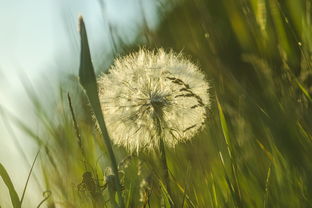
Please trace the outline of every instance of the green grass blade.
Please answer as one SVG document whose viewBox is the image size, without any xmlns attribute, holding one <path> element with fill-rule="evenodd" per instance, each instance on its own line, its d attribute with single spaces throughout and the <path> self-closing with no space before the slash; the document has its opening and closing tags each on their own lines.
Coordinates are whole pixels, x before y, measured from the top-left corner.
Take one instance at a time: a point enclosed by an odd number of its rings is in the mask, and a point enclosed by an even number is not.
<svg viewBox="0 0 312 208">
<path fill-rule="evenodd" d="M 166 185 L 159 179 L 160 186 L 163 194 L 167 200 L 165 200 L 165 204 L 166 204 L 168 208 L 169 206 L 172 207 L 171 205 L 174 205 L 174 203 L 169 193 L 168 193 Z"/>
<path fill-rule="evenodd" d="M 216 98 L 217 102 L 217 104 L 219 112 L 219 117 L 222 129 L 223 134 L 224 136 L 228 151 L 230 158 L 232 158 L 232 152 L 230 146 L 230 139 L 229 132 L 226 120 L 225 119 L 225 118 L 222 107 L 218 99 L 219 98 Z"/>
<path fill-rule="evenodd" d="M 217 102 L 219 114 L 219 117 L 222 129 L 226 144 L 228 152 L 230 158 L 231 166 L 230 164 L 233 179 L 234 181 L 233 186 L 229 177 L 226 177 L 227 180 L 229 184 L 229 187 L 232 193 L 233 193 L 233 197 L 235 200 L 235 201 L 239 207 L 243 206 L 242 203 L 242 199 L 239 182 L 238 179 L 237 166 L 233 152 L 232 153 L 233 148 L 231 145 L 228 127 L 223 111 L 222 107 L 217 97 Z M 224 162 L 223 160 L 223 166 L 224 164 Z M 225 166 L 224 166 L 224 170 L 225 170 Z M 232 189 L 233 187 L 233 191 Z"/>
<path fill-rule="evenodd" d="M 93 65 L 91 60 L 91 56 L 89 47 L 87 34 L 84 22 L 82 16 L 79 19 L 79 29 L 81 40 L 81 54 L 80 61 L 79 76 L 80 82 L 84 89 L 94 112 L 96 118 L 98 122 L 103 136 L 104 142 L 108 151 L 110 157 L 112 169 L 115 176 L 115 184 L 117 191 L 119 202 L 120 207 L 122 208 L 124 207 L 124 203 L 122 198 L 120 180 L 118 175 L 118 171 L 116 159 L 113 151 L 111 143 L 105 123 L 101 108 L 99 99 L 98 94 L 97 83 Z"/>
<path fill-rule="evenodd" d="M 40 150 L 39 150 L 36 155 L 33 162 L 27 178 L 26 183 L 23 190 L 22 196 L 20 202 L 22 204 L 26 191 L 29 181 L 31 174 L 33 170 L 33 168 L 38 157 Z"/>
<path fill-rule="evenodd" d="M 2 178 L 9 191 L 10 196 L 12 204 L 14 208 L 21 208 L 21 202 L 16 191 L 10 178 L 6 170 L 2 164 L 0 162 L 0 175 Z"/>
<path fill-rule="evenodd" d="M 296 83 L 300 89 L 304 94 L 310 102 L 312 102 L 312 98 L 306 88 L 297 80 L 296 79 Z"/>
</svg>

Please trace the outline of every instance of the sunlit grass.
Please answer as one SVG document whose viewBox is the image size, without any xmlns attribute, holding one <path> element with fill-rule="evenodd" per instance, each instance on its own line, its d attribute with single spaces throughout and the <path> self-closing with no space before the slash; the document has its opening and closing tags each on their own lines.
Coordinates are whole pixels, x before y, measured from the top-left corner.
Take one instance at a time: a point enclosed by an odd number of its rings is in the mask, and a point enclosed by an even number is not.
<svg viewBox="0 0 312 208">
<path fill-rule="evenodd" d="M 311 73 L 311 62 L 312 44 L 311 33 L 311 2 L 303 0 L 294 1 L 242 0 L 211 1 L 201 0 L 186 0 L 179 3 L 170 11 L 163 14 L 161 23 L 156 31 L 151 31 L 145 26 L 137 42 L 130 46 L 117 42 L 121 55 L 137 49 L 141 45 L 150 48 L 160 48 L 181 50 L 203 69 L 212 86 L 211 91 L 212 107 L 209 111 L 205 129 L 190 142 L 180 144 L 174 149 L 166 149 L 170 177 L 170 185 L 173 197 L 169 196 L 162 175 L 158 155 L 145 153 L 131 156 L 125 149 L 113 147 L 117 162 L 125 207 L 169 207 L 172 199 L 176 207 L 210 207 L 214 208 L 233 207 L 292 207 L 310 207 L 312 203 L 312 177 L 311 152 L 312 148 Z M 41 205 L 51 207 L 113 207 L 110 165 L 108 150 L 96 126 L 88 100 L 79 85 L 78 79 L 69 82 L 68 88 L 60 90 L 58 108 L 50 109 L 57 115 L 57 121 L 50 119 L 48 114 L 40 111 L 40 96 L 32 97 L 44 133 L 37 135 L 26 122 L 12 117 L 16 124 L 35 140 L 40 148 L 40 162 L 45 185 L 45 191 L 50 191 L 49 198 Z M 19 207 L 17 199 L 22 196 L 16 193 L 4 168 L 1 166 L 1 173 L 11 194 L 13 207 Z M 68 92 L 72 99 L 72 107 L 76 120 L 74 122 L 67 98 Z"/>
</svg>

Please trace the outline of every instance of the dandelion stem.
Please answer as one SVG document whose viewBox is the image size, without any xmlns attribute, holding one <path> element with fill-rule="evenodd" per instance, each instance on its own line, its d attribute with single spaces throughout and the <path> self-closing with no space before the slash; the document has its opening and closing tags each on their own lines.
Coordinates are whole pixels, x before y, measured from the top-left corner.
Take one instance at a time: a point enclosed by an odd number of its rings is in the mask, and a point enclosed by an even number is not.
<svg viewBox="0 0 312 208">
<path fill-rule="evenodd" d="M 169 171 L 167 163 L 165 148 L 164 143 L 162 138 L 160 138 L 160 145 L 159 143 L 160 149 L 160 154 L 162 166 L 163 171 L 163 175 L 165 183 L 166 188 L 170 199 L 169 200 L 170 206 L 173 207 L 174 207 L 174 204 L 172 200 L 172 193 L 170 188 L 169 179 Z"/>
<path fill-rule="evenodd" d="M 164 142 L 163 139 L 161 124 L 160 119 L 161 115 L 160 117 L 156 116 L 155 123 L 156 121 L 157 130 L 159 137 L 159 144 L 160 156 L 163 173 L 163 177 L 165 184 L 166 189 L 169 196 L 169 202 L 171 207 L 174 207 L 174 204 L 172 200 L 172 193 L 170 188 L 169 177 L 169 171 L 167 163 L 165 148 Z M 157 108 L 154 109 L 157 110 Z M 159 111 L 158 113 L 160 113 Z"/>
</svg>

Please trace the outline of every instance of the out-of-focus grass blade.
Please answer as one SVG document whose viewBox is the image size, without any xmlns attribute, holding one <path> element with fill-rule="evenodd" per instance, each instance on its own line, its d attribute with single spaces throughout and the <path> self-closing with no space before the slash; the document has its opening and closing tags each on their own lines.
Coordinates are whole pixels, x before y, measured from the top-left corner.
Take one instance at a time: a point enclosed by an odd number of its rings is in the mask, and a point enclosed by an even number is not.
<svg viewBox="0 0 312 208">
<path fill-rule="evenodd" d="M 6 170 L 2 164 L 0 162 L 0 175 L 2 178 L 9 191 L 10 196 L 12 204 L 14 208 L 21 208 L 21 202 L 16 191 L 10 178 Z"/>
<path fill-rule="evenodd" d="M 6 119 L 8 121 L 4 122 L 6 124 L 6 128 L 10 130 L 10 132 L 13 132 L 13 128 L 9 126 L 9 119 L 13 121 L 14 124 L 18 126 L 21 130 L 33 139 L 39 146 L 42 145 L 43 142 L 40 137 L 39 138 L 35 132 L 28 126 L 27 126 L 25 122 L 23 122 L 23 121 L 8 110 L 6 109 L 2 106 L 0 106 L 0 113 L 3 119 L 7 117 L 6 116 L 10 117 Z"/>
<path fill-rule="evenodd" d="M 27 178 L 26 183 L 24 187 L 24 188 L 20 202 L 22 204 L 26 191 L 30 177 L 33 170 L 33 168 L 38 157 L 40 150 L 39 150 L 36 155 L 33 162 Z"/>
<path fill-rule="evenodd" d="M 211 174 L 212 188 L 213 199 L 213 203 L 215 207 L 219 207 L 218 203 L 218 199 L 216 190 L 215 181 L 213 174 L 212 172 Z"/>
<path fill-rule="evenodd" d="M 312 102 L 312 98 L 308 92 L 302 84 L 296 79 L 296 83 L 300 89 L 304 94 L 310 102 Z"/>
<path fill-rule="evenodd" d="M 279 43 L 288 55 L 292 53 L 291 47 L 290 47 L 288 38 L 287 37 L 285 28 L 282 17 L 281 11 L 279 8 L 280 6 L 278 1 L 268 1 L 271 15 L 272 15 L 272 19 L 275 27 L 278 38 Z"/>
<path fill-rule="evenodd" d="M 228 151 L 230 158 L 232 158 L 232 153 L 230 147 L 230 140 L 228 127 L 226 122 L 222 107 L 219 101 L 217 96 L 216 98 L 217 104 L 219 112 L 219 116 L 221 124 L 222 130 L 224 136 Z"/>
<path fill-rule="evenodd" d="M 261 149 L 271 161 L 273 160 L 273 156 L 272 155 L 262 143 L 258 140 L 256 140 L 257 143 Z"/>
<path fill-rule="evenodd" d="M 221 152 L 219 152 L 219 155 L 223 169 L 224 173 L 224 176 L 229 189 L 232 197 L 234 201 L 235 204 L 237 199 L 237 198 L 234 187 L 235 184 L 232 183 L 228 174 L 226 170 L 226 167 L 224 161 L 223 156 Z"/>
<path fill-rule="evenodd" d="M 82 17 L 79 17 L 79 29 L 81 40 L 81 54 L 80 61 L 79 76 L 80 82 L 84 89 L 88 98 L 100 127 L 104 141 L 110 157 L 112 169 L 115 176 L 115 184 L 117 191 L 119 202 L 120 207 L 124 208 L 124 203 L 122 198 L 120 180 L 119 180 L 117 164 L 115 156 L 113 152 L 112 146 L 104 120 L 102 112 L 98 95 L 97 83 L 93 65 L 92 63 L 87 34 L 84 22 Z"/>
<path fill-rule="evenodd" d="M 132 195 L 132 184 L 130 184 L 128 195 L 126 201 L 126 207 L 130 207 L 130 203 Z"/>
<path fill-rule="evenodd" d="M 270 166 L 268 169 L 266 179 L 265 187 L 265 191 L 264 202 L 263 201 L 264 205 L 264 208 L 266 207 L 269 195 L 269 185 L 271 173 L 271 163 Z"/>
<path fill-rule="evenodd" d="M 42 193 L 44 194 L 43 195 L 44 199 L 38 204 L 37 208 L 41 208 L 40 207 L 45 201 L 49 199 L 49 198 L 52 194 L 51 191 L 46 191 Z"/>
<path fill-rule="evenodd" d="M 231 163 L 232 176 L 234 180 L 233 186 L 230 179 L 227 175 L 225 168 L 225 165 L 222 157 L 222 153 L 221 156 L 220 154 L 224 168 L 226 178 L 230 189 L 236 204 L 238 205 L 236 206 L 242 206 L 242 200 L 240 188 L 238 180 L 237 167 L 234 156 L 233 156 L 229 133 L 228 127 L 223 111 L 222 107 L 218 99 L 218 97 L 216 97 L 219 114 L 220 123 L 221 123 L 222 130 L 225 140 L 227 147 L 227 148 Z"/>
<path fill-rule="evenodd" d="M 196 207 L 194 203 L 190 198 L 188 194 L 187 195 L 186 190 L 181 186 L 183 185 L 180 185 L 172 173 L 170 171 L 170 174 L 172 178 L 172 180 L 176 185 L 183 195 L 184 198 L 185 196 L 185 200 L 186 198 L 190 207 L 194 208 Z"/>
<path fill-rule="evenodd" d="M 159 178 L 159 181 L 161 188 L 162 191 L 167 200 L 165 200 L 166 207 L 172 207 L 171 204 L 174 205 L 174 203 L 170 195 L 167 190 L 166 186 Z"/>
</svg>

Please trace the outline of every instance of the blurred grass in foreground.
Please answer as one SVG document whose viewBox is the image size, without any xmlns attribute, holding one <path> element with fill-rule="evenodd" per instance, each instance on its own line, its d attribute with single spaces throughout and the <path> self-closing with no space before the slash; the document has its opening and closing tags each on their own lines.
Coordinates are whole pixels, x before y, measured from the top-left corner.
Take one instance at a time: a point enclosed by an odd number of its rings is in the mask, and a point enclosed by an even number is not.
<svg viewBox="0 0 312 208">
<path fill-rule="evenodd" d="M 150 31 L 146 25 L 142 29 L 142 33 L 137 42 L 132 45 L 125 45 L 119 40 L 120 53 L 125 54 L 143 45 L 149 48 L 172 48 L 187 55 L 204 70 L 212 86 L 211 90 L 213 102 L 205 130 L 190 142 L 167 150 L 168 163 L 171 174 L 171 186 L 175 196 L 176 207 L 282 207 L 312 207 L 312 166 L 310 161 L 312 154 L 312 105 L 311 57 L 312 49 L 311 2 L 303 0 L 294 1 L 260 0 L 185 0 L 174 3 L 173 9 L 163 15 L 161 24 L 156 31 Z M 51 207 L 109 207 L 109 193 L 104 183 L 109 182 L 109 174 L 107 152 L 97 131 L 86 98 L 78 86 L 78 80 L 68 81 L 68 86 L 62 86 L 57 107 L 58 121 L 53 121 L 44 115 L 40 118 L 46 132 L 39 136 L 21 122 L 17 123 L 36 140 L 43 150 L 40 157 L 46 188 L 52 192 L 47 204 Z M 127 207 L 159 207 L 170 204 L 161 178 L 160 167 L 155 155 L 149 154 L 130 156 L 122 149 L 116 148 L 115 152 L 119 163 L 121 181 L 124 186 L 123 195 Z M 72 97 L 73 108 L 81 137 L 83 155 L 76 135 L 68 103 L 66 97 L 68 91 Z M 41 99 L 34 98 L 34 102 L 37 106 Z M 82 177 L 87 172 L 91 173 L 87 179 Z"/>
</svg>

